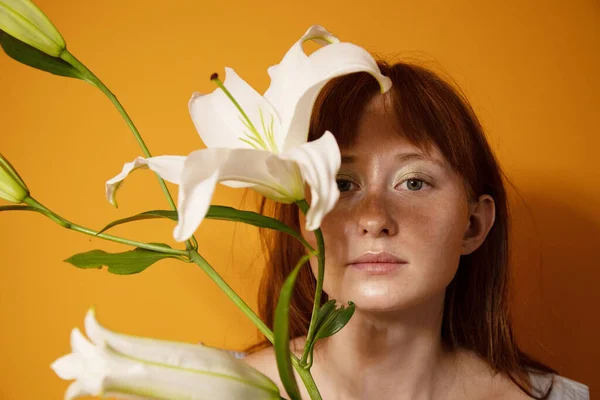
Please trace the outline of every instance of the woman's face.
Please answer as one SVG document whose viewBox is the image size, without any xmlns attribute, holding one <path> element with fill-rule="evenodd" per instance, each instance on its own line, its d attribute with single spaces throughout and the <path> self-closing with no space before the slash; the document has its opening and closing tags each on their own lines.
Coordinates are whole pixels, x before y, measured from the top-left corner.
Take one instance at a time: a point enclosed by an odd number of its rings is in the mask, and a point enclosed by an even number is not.
<svg viewBox="0 0 600 400">
<path fill-rule="evenodd" d="M 431 152 L 432 160 L 427 159 L 424 154 L 398 134 L 392 115 L 384 111 L 382 96 L 378 95 L 368 105 L 359 121 L 354 146 L 341 149 L 342 164 L 337 177 L 341 195 L 334 209 L 326 217 L 321 226 L 326 246 L 326 262 L 324 290 L 330 297 L 342 302 L 353 301 L 360 310 L 391 311 L 405 309 L 444 295 L 445 290 L 457 271 L 460 256 L 463 252 L 462 240 L 469 225 L 469 206 L 462 180 L 449 166 L 437 147 Z M 316 248 L 314 233 L 303 231 L 304 236 Z M 316 277 L 317 261 L 314 257 L 310 264 Z M 301 217 L 301 225 L 304 230 L 304 221 Z"/>
</svg>

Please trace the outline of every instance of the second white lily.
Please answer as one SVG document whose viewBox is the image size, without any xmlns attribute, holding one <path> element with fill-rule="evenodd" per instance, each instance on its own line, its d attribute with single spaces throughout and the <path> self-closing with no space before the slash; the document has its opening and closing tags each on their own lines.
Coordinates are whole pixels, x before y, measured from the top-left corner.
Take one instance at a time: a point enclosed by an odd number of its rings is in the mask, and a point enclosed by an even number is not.
<svg viewBox="0 0 600 400">
<path fill-rule="evenodd" d="M 74 381 L 67 390 L 64 400 L 69 400 L 85 396 L 115 396 L 119 398 L 188 400 L 199 399 L 260 399 L 271 400 L 280 399 L 279 389 L 270 379 L 241 360 L 237 360 L 228 351 L 205 346 L 130 336 L 111 331 L 101 326 L 96 320 L 93 310 L 89 310 L 85 319 L 85 328 L 91 342 L 76 328 L 72 331 L 71 339 L 72 353 L 64 356 L 54 362 L 51 367 L 61 378 Z"/>
<path fill-rule="evenodd" d="M 226 79 L 223 84 L 216 76 L 212 78 L 220 88 L 207 95 L 193 94 L 189 107 L 194 124 L 207 148 L 195 151 L 187 157 L 167 156 L 137 159 L 125 165 L 121 173 L 105 183 L 107 199 L 116 205 L 115 192 L 127 175 L 136 168 L 150 168 L 166 180 L 179 185 L 178 211 L 180 220 L 174 231 L 176 241 L 185 241 L 194 233 L 207 213 L 217 181 L 232 187 L 249 187 L 274 200 L 284 203 L 291 203 L 305 199 L 304 185 L 309 184 L 311 192 L 311 205 L 306 217 L 306 230 L 318 229 L 323 218 L 335 205 L 339 197 L 336 176 L 341 160 L 339 148 L 333 135 L 327 131 L 317 140 L 307 142 L 309 124 L 313 106 L 319 92 L 330 79 L 355 72 L 368 72 L 377 80 L 383 93 L 391 87 L 390 79 L 382 75 L 375 61 L 367 51 L 351 43 L 342 43 L 322 26 L 312 26 L 290 49 L 279 64 L 270 68 L 271 84 L 263 97 L 230 69 L 226 69 Z M 325 45 L 310 55 L 306 55 L 302 46 L 309 39 Z"/>
</svg>

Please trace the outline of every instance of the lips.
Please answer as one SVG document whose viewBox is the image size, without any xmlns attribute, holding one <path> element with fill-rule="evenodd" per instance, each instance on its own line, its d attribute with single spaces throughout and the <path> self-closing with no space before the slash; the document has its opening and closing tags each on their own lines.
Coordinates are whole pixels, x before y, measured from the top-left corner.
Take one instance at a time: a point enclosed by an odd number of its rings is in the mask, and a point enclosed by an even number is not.
<svg viewBox="0 0 600 400">
<path fill-rule="evenodd" d="M 407 261 L 389 253 L 383 252 L 367 252 L 347 264 L 351 267 L 365 272 L 369 274 L 378 275 L 391 273 L 399 269 L 403 265 L 407 263 Z"/>
<path fill-rule="evenodd" d="M 389 264 L 403 264 L 407 263 L 407 261 L 389 253 L 383 252 L 367 252 L 350 262 L 349 265 L 356 264 L 374 264 L 378 263 Z"/>
</svg>

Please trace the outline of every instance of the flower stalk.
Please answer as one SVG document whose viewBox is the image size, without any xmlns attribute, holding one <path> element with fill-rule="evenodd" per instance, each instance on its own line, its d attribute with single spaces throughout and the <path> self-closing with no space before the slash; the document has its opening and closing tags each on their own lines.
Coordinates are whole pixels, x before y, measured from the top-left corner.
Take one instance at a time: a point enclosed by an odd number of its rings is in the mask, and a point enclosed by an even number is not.
<svg viewBox="0 0 600 400">
<path fill-rule="evenodd" d="M 88 78 L 88 81 L 102 91 L 114 105 L 122 117 L 133 134 L 141 149 L 146 158 L 150 158 L 152 156 L 146 144 L 132 120 L 118 99 L 101 80 L 69 51 L 66 49 L 61 53 L 60 57 L 78 70 Z M 164 180 L 157 174 L 155 174 L 158 180 L 160 186 L 171 209 L 177 210 L 174 200 Z M 194 237 L 190 237 L 186 243 L 187 249 L 198 249 L 198 243 Z"/>
<path fill-rule="evenodd" d="M 317 245 L 318 269 L 312 314 L 307 335 L 306 343 L 301 360 L 300 359 L 301 364 L 306 365 L 310 350 L 316 331 L 316 322 L 320 306 L 321 297 L 324 278 L 325 262 L 325 246 L 323 236 L 320 228 L 314 231 L 314 233 L 317 240 Z M 308 211 L 309 207 L 306 201 L 303 200 L 296 203 L 305 216 Z M 312 365 L 312 359 L 310 364 Z"/>
<path fill-rule="evenodd" d="M 99 233 L 96 231 L 77 224 L 75 224 L 58 215 L 33 198 L 28 196 L 23 202 L 35 210 L 40 212 L 64 228 L 91 236 L 126 245 L 144 249 L 183 257 L 187 256 L 187 252 L 184 250 L 172 249 L 167 247 L 155 245 L 123 238 L 103 233 Z"/>
</svg>

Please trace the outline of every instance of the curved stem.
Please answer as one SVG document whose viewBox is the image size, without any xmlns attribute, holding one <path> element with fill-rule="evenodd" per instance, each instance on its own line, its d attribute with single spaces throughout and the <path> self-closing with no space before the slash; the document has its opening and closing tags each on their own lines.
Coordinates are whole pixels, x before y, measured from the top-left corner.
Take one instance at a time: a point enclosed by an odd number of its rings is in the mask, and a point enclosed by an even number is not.
<svg viewBox="0 0 600 400">
<path fill-rule="evenodd" d="M 146 158 L 153 157 L 136 127 L 126 111 L 116 97 L 101 80 L 72 54 L 66 49 L 59 56 L 64 60 L 80 71 L 88 78 L 88 81 L 101 90 L 110 100 L 117 109 L 134 135 Z M 176 206 L 164 180 L 157 174 L 156 175 L 162 190 L 170 206 L 174 210 L 176 210 Z M 197 249 L 198 245 L 196 239 L 192 237 L 186 243 L 187 249 Z"/>
<path fill-rule="evenodd" d="M 317 241 L 318 249 L 318 269 L 316 286 L 312 313 L 305 346 L 302 357 L 300 362 L 304 365 L 306 365 L 308 356 L 309 356 L 312 342 L 316 333 L 316 322 L 320 306 L 320 302 L 324 277 L 325 253 L 325 249 L 323 236 L 320 228 L 314 231 Z M 301 200 L 296 203 L 305 215 L 309 207 L 305 200 Z"/>
<path fill-rule="evenodd" d="M 275 342 L 273 333 L 245 302 L 241 298 L 200 254 L 195 251 L 189 251 L 188 255 L 191 261 L 198 265 L 241 310 L 246 315 L 271 343 Z"/>
<path fill-rule="evenodd" d="M 200 254 L 193 250 L 187 252 L 189 259 L 199 266 L 238 307 L 254 324 L 267 339 L 274 344 L 274 335 L 272 331 L 247 304 L 225 281 Z M 320 400 L 322 399 L 315 382 L 309 370 L 302 365 L 301 361 L 293 354 L 291 354 L 292 363 L 300 376 L 313 400 Z"/>
<path fill-rule="evenodd" d="M 73 223 L 61 217 L 44 206 L 31 197 L 27 197 L 24 202 L 39 211 L 58 224 L 67 229 L 73 230 L 87 235 L 135 247 L 173 255 L 186 256 L 187 252 L 183 250 L 179 250 L 161 246 L 139 242 L 111 235 L 100 233 L 91 229 Z"/>
</svg>

